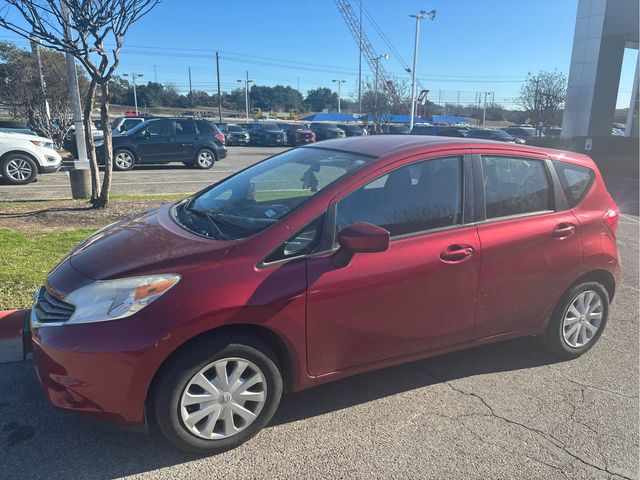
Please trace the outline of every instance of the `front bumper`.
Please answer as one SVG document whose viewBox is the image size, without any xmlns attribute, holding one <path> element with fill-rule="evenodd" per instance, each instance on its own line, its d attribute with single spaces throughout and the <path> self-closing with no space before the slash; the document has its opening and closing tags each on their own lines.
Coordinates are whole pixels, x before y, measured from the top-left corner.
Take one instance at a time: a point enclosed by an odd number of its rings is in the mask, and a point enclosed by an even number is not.
<svg viewBox="0 0 640 480">
<path fill-rule="evenodd" d="M 32 344 L 35 369 L 39 380 L 50 402 L 55 406 L 64 410 L 86 414 L 100 419 L 114 422 L 130 428 L 141 428 L 145 423 L 144 411 L 147 392 L 154 375 L 164 360 L 181 342 L 173 336 L 154 328 L 150 328 L 148 323 L 135 315 L 126 319 L 100 323 L 36 327 L 30 318 L 31 340 L 24 338 L 25 350 Z"/>
</svg>

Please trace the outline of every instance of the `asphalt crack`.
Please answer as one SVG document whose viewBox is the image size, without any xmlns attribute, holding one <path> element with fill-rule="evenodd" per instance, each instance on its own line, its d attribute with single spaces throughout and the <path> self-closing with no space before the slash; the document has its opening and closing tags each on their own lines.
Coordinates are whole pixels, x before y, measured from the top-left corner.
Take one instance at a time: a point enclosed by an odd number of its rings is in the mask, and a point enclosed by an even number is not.
<svg viewBox="0 0 640 480">
<path fill-rule="evenodd" d="M 441 383 L 445 384 L 454 391 L 465 396 L 473 398 L 480 402 L 488 411 L 490 415 L 512 425 L 522 428 L 535 434 L 547 442 L 550 443 L 580 463 L 601 472 L 628 480 L 633 480 L 632 478 L 610 470 L 605 462 L 604 468 L 588 461 L 570 450 L 564 442 L 553 435 L 544 431 L 498 414 L 489 403 L 484 400 L 481 396 L 473 392 L 469 392 L 456 386 L 451 382 L 434 374 L 432 371 L 427 371 L 430 375 Z M 583 386 L 588 388 L 587 384 Z"/>
<path fill-rule="evenodd" d="M 550 365 L 545 366 L 558 374 L 571 383 L 580 387 L 595 390 L 600 392 L 617 396 L 630 399 L 639 399 L 638 395 L 633 395 L 621 392 L 614 390 L 608 389 L 590 384 L 586 384 L 575 380 L 566 374 L 561 370 Z"/>
</svg>

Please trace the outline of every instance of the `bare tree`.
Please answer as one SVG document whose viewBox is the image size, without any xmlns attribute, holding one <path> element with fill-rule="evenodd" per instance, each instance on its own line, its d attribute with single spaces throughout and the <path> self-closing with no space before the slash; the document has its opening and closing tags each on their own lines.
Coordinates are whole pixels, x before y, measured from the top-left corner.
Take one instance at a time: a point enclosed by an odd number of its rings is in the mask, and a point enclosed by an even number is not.
<svg viewBox="0 0 640 480">
<path fill-rule="evenodd" d="M 546 125 L 552 125 L 557 124 L 560 110 L 564 104 L 566 94 L 567 78 L 563 73 L 555 71 L 552 72 L 542 71 L 535 75 L 530 74 L 521 88 L 517 102 L 528 114 L 534 124 L 541 122 Z"/>
<path fill-rule="evenodd" d="M 403 80 L 390 80 L 388 83 L 378 82 L 377 89 L 374 81 L 367 79 L 363 86 L 362 103 L 364 111 L 368 112 L 377 124 L 381 125 L 387 123 L 391 115 L 396 114 L 404 114 L 408 112 L 410 103 L 409 96 L 409 83 Z"/>
<path fill-rule="evenodd" d="M 159 0 L 6 0 L 7 7 L 4 12 L 0 12 L 0 26 L 26 38 L 33 39 L 50 48 L 73 55 L 85 69 L 90 79 L 84 106 L 84 127 L 90 164 L 92 181 L 92 204 L 96 207 L 107 207 L 111 184 L 113 163 L 112 140 L 109 117 L 109 82 L 119 63 L 119 56 L 126 33 L 131 26 L 158 4 Z M 91 113 L 94 107 L 98 87 L 100 91 L 100 115 L 104 130 L 104 157 L 105 169 L 102 186 L 99 179 L 98 165 L 91 126 Z M 9 19 L 9 11 L 17 12 L 26 24 Z M 67 27 L 71 30 L 71 35 L 66 35 Z M 65 6 L 69 15 L 64 14 Z"/>
</svg>

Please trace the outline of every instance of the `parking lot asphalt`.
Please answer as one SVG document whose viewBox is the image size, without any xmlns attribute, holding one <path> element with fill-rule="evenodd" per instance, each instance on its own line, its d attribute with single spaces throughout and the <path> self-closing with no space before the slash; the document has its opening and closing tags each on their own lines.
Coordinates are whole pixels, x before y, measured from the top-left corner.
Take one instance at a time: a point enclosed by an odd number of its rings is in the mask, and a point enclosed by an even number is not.
<svg viewBox="0 0 640 480">
<path fill-rule="evenodd" d="M 137 167 L 133 171 L 114 172 L 113 179 L 112 192 L 118 194 L 168 194 L 181 193 L 190 194 L 222 179 L 256 162 L 287 149 L 280 147 L 228 147 L 228 157 L 218 162 L 210 170 L 201 170 L 185 166 L 180 163 L 174 163 L 163 165 L 148 165 Z M 26 185 L 16 186 L 0 183 L 0 201 L 15 200 L 29 200 L 64 199 L 71 198 L 71 191 L 68 173 L 63 171 L 51 174 L 39 175 L 36 182 Z"/>
<path fill-rule="evenodd" d="M 274 422 L 246 445 L 217 456 L 198 458 L 174 450 L 157 434 L 131 433 L 54 409 L 46 402 L 29 361 L 0 364 L 0 478 L 14 479 L 55 478 L 226 479 L 472 479 L 576 479 L 639 478 L 639 419 L 638 217 L 622 215 L 618 233 L 623 265 L 623 279 L 611 309 L 609 323 L 599 343 L 581 359 L 563 362 L 542 352 L 533 338 L 491 345 L 354 377 L 284 397 Z"/>
</svg>

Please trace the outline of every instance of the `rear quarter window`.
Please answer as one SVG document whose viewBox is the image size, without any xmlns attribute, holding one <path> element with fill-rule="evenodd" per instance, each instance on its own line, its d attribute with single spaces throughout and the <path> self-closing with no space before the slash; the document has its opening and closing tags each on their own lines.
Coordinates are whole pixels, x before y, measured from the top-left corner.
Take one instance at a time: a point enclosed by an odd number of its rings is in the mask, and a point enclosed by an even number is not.
<svg viewBox="0 0 640 480">
<path fill-rule="evenodd" d="M 565 193 L 566 198 L 570 208 L 572 208 L 579 204 L 590 188 L 595 178 L 595 172 L 589 168 L 577 165 L 559 161 L 554 163 L 562 187 Z"/>
</svg>

